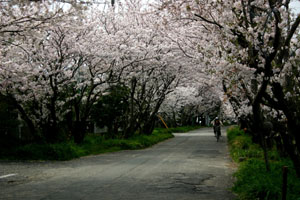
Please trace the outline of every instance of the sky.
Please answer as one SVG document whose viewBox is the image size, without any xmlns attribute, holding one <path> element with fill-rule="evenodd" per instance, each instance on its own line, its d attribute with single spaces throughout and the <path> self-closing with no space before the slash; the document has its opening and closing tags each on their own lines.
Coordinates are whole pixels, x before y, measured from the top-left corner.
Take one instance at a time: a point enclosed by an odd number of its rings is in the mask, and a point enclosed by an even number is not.
<svg viewBox="0 0 300 200">
<path fill-rule="evenodd" d="M 300 1 L 299 0 L 296 0 L 292 1 L 290 5 L 291 7 L 295 12 L 295 13 L 299 14 L 300 12 Z"/>
<path fill-rule="evenodd" d="M 291 0 L 290 6 L 296 14 L 300 14 L 300 0 Z M 111 0 L 98 0 L 97 2 L 104 5 L 105 3 L 105 2 L 109 4 L 110 4 Z M 63 6 L 65 7 L 63 8 L 67 9 L 71 6 L 68 4 L 67 4 Z M 142 1 L 146 2 L 150 2 L 153 0 L 142 0 Z M 115 0 L 116 4 L 119 1 L 123 1 L 121 0 Z"/>
<path fill-rule="evenodd" d="M 300 12 L 300 0 L 291 0 L 291 2 L 290 7 L 294 10 L 296 14 L 299 14 Z M 101 0 L 104 2 L 111 2 L 111 0 Z M 148 1 L 149 3 L 149 0 L 143 0 L 143 1 L 147 2 Z M 119 1 L 121 0 L 115 0 L 115 2 Z M 150 1 L 151 3 L 151 0 Z"/>
</svg>

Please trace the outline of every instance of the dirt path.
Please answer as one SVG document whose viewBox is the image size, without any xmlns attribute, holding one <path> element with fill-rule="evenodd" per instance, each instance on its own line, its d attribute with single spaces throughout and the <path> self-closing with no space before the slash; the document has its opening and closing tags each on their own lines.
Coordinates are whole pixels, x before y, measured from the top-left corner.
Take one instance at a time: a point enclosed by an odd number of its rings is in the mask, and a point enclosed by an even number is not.
<svg viewBox="0 0 300 200">
<path fill-rule="evenodd" d="M 219 200 L 217 199 L 228 200 L 235 198 L 228 190 L 232 182 L 231 176 L 233 171 L 230 165 L 226 141 L 226 137 L 222 137 L 221 142 L 217 143 L 214 137 L 211 129 L 204 128 L 187 133 L 179 134 L 175 134 L 175 138 L 166 141 L 145 150 L 131 151 L 125 151 L 81 158 L 72 161 L 60 162 L 0 162 L 0 199 L 29 200 L 41 199 L 46 200 L 70 199 L 74 200 L 81 199 L 88 200 L 92 199 L 111 200 L 127 200 L 131 199 L 148 200 L 152 199 L 159 200 L 166 199 L 179 200 Z"/>
</svg>

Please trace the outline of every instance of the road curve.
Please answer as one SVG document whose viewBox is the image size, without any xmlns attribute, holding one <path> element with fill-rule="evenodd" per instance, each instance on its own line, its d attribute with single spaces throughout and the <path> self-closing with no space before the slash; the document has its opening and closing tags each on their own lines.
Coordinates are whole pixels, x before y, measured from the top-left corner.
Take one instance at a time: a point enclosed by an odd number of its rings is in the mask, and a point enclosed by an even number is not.
<svg viewBox="0 0 300 200">
<path fill-rule="evenodd" d="M 173 138 L 147 149 L 132 151 L 124 151 L 80 158 L 71 161 L 59 162 L 10 162 L 0 161 L 0 199 L 11 200 L 58 200 L 62 199 L 83 200 L 129 200 L 133 199 L 144 200 L 202 200 L 229 200 L 235 198 L 228 190 L 232 182 L 232 169 L 227 147 L 226 137 L 222 137 L 220 142 L 217 143 L 215 138 L 211 129 L 204 128 L 186 133 L 177 133 Z"/>
</svg>

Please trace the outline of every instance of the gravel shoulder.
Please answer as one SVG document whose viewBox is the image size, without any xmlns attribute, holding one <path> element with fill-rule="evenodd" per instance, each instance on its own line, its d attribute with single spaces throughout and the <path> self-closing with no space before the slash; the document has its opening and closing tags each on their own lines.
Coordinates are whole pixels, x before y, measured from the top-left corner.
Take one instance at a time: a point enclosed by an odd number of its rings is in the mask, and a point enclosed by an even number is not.
<svg viewBox="0 0 300 200">
<path fill-rule="evenodd" d="M 55 199 L 98 199 L 109 200 L 120 199 L 124 200 L 135 199 L 147 200 L 153 199 L 194 200 L 198 199 L 209 200 L 221 199 L 226 200 L 234 199 L 234 195 L 228 190 L 232 185 L 232 174 L 235 170 L 229 157 L 226 138 L 224 134 L 226 130 L 222 130 L 223 136 L 220 142 L 216 142 L 216 138 L 213 135 L 212 129 L 204 128 L 185 133 L 176 133 L 174 138 L 158 144 L 148 149 L 131 151 L 124 151 L 80 158 L 71 161 L 57 162 L 44 161 L 22 162 L 0 161 L 0 198 L 5 200 L 14 199 L 30 200 L 41 199 L 46 200 Z M 1 178 L 1 176 L 10 175 L 12 176 Z"/>
</svg>

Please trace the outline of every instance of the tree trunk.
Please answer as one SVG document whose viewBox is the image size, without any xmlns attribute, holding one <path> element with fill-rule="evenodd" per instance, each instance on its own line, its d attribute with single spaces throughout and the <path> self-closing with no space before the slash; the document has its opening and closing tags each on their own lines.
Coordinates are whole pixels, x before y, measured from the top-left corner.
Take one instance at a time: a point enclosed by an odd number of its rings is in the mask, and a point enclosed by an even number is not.
<svg viewBox="0 0 300 200">
<path fill-rule="evenodd" d="M 296 171 L 297 176 L 300 180 L 300 159 L 299 154 L 295 151 L 295 147 L 292 141 L 293 140 L 289 135 L 288 133 L 284 132 L 282 132 L 281 135 L 283 141 L 284 147 L 292 161 L 295 169 Z"/>
<path fill-rule="evenodd" d="M 46 141 L 50 143 L 56 143 L 60 141 L 59 134 L 59 130 L 57 126 L 58 125 L 48 123 L 48 124 L 45 125 L 43 129 L 43 132 L 46 138 Z"/>
<path fill-rule="evenodd" d="M 73 135 L 74 137 L 74 142 L 77 144 L 82 144 L 82 142 L 83 142 L 86 130 L 86 121 L 76 121 L 74 125 Z"/>
<path fill-rule="evenodd" d="M 261 137 L 261 141 L 263 150 L 265 163 L 266 169 L 266 171 L 270 172 L 268 171 L 270 171 L 270 167 L 268 153 L 267 149 L 266 140 L 263 133 L 259 132 L 261 133 L 259 133 Z"/>
<path fill-rule="evenodd" d="M 299 152 L 300 146 L 300 141 L 299 130 L 300 126 L 298 123 L 298 119 L 297 112 L 295 115 L 294 108 L 295 110 L 294 105 L 290 104 L 285 98 L 285 97 L 282 86 L 278 83 L 275 83 L 271 86 L 273 86 L 272 90 L 285 115 L 287 119 L 287 132 L 282 132 L 281 135 L 286 150 L 290 157 L 293 162 L 297 175 L 298 178 L 300 178 L 300 156 Z M 295 140 L 295 145 L 293 141 L 293 140 Z"/>
<path fill-rule="evenodd" d="M 269 161 L 268 156 L 266 142 L 264 135 L 262 131 L 263 131 L 263 121 L 260 104 L 259 101 L 255 101 L 252 106 L 253 112 L 254 127 L 253 128 L 254 132 L 259 135 L 260 139 L 260 143 L 262 148 L 263 148 L 265 164 L 267 172 L 268 171 L 270 171 Z"/>
<path fill-rule="evenodd" d="M 33 122 L 28 116 L 26 112 L 23 108 L 16 100 L 16 99 L 11 96 L 8 96 L 8 97 L 11 101 L 12 102 L 14 107 L 18 110 L 21 115 L 21 117 L 25 122 L 27 126 L 29 129 L 29 131 L 35 142 L 40 142 L 42 140 L 41 136 L 37 134 L 37 131 Z"/>
<path fill-rule="evenodd" d="M 109 137 L 114 138 L 113 125 L 111 124 L 107 124 L 107 134 Z"/>
<path fill-rule="evenodd" d="M 154 129 L 155 121 L 155 117 L 151 116 L 147 122 L 146 122 L 142 128 L 142 133 L 147 135 L 151 135 Z"/>
<path fill-rule="evenodd" d="M 130 98 L 129 115 L 127 122 L 123 129 L 123 134 L 124 138 L 128 138 L 133 135 L 134 131 L 135 133 L 136 119 L 134 113 L 134 98 L 135 90 L 137 85 L 137 81 L 135 77 L 131 79 L 131 89 Z"/>
</svg>

